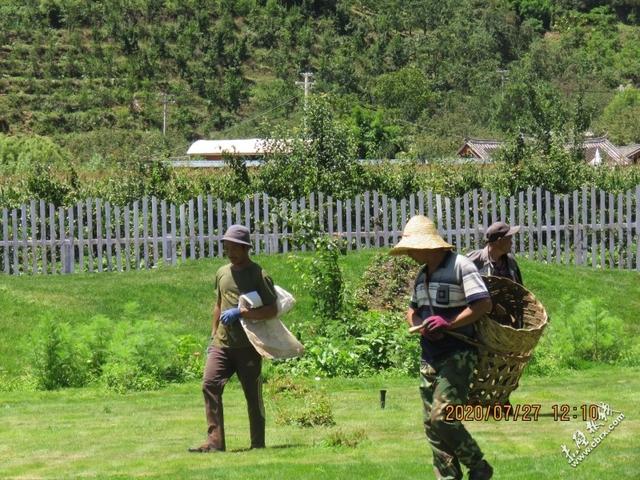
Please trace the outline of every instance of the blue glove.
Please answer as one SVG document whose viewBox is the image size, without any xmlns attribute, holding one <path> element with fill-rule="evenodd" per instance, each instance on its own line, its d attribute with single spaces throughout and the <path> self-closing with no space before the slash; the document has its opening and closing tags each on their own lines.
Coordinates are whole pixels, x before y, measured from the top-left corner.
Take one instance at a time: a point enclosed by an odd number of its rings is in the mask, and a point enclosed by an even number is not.
<svg viewBox="0 0 640 480">
<path fill-rule="evenodd" d="M 221 314 L 220 319 L 223 325 L 228 326 L 232 324 L 241 317 L 240 309 L 238 307 L 234 307 L 226 310 Z"/>
</svg>

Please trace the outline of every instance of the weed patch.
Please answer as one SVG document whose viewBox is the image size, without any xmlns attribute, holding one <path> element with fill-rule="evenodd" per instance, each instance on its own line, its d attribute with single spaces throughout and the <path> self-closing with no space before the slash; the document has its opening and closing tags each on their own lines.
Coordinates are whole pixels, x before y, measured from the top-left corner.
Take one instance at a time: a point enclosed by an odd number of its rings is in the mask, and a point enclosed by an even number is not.
<svg viewBox="0 0 640 480">
<path fill-rule="evenodd" d="M 351 431 L 344 431 L 339 429 L 329 433 L 322 443 L 328 447 L 343 447 L 354 448 L 367 439 L 367 436 L 364 429 L 358 429 Z"/>
<path fill-rule="evenodd" d="M 295 425 L 301 427 L 335 426 L 334 416 L 328 396 L 324 391 L 318 388 L 312 388 L 304 383 L 300 383 L 284 377 L 279 377 L 268 384 L 267 391 L 272 403 L 275 414 L 275 423 L 281 425 Z"/>
</svg>

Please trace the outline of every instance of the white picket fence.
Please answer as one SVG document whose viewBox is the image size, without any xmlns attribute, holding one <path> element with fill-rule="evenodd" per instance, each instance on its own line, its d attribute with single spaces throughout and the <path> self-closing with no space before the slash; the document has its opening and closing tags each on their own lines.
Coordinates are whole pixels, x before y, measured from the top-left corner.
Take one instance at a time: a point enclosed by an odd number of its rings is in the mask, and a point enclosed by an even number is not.
<svg viewBox="0 0 640 480">
<path fill-rule="evenodd" d="M 37 199 L 15 209 L 1 209 L 0 271 L 9 274 L 40 274 L 115 271 L 150 268 L 162 263 L 174 265 L 183 260 L 223 256 L 221 236 L 227 227 L 236 222 L 251 228 L 255 253 L 274 253 L 311 248 L 294 241 L 292 219 L 304 212 L 318 218 L 321 231 L 344 238 L 348 249 L 392 246 L 399 240 L 404 224 L 413 214 L 422 213 L 434 220 L 445 238 L 463 252 L 482 246 L 483 233 L 492 222 L 499 220 L 523 227 L 514 240 L 514 251 L 530 258 L 549 262 L 640 270 L 640 186 L 624 193 L 616 194 L 585 188 L 567 195 L 556 195 L 540 189 L 530 189 L 511 197 L 503 197 L 484 190 L 474 190 L 454 199 L 424 191 L 399 200 L 372 191 L 351 199 L 339 200 L 317 193 L 296 201 L 280 200 L 257 194 L 233 205 L 211 197 L 199 197 L 179 206 L 153 198 L 144 198 L 122 207 L 91 198 L 67 208 L 58 208 Z"/>
</svg>

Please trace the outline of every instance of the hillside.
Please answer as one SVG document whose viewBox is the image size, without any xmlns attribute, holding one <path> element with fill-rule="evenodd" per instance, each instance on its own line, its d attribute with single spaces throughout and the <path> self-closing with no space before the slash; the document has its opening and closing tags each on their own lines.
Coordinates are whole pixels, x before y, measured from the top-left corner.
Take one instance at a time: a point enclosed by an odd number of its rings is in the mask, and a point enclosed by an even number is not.
<svg viewBox="0 0 640 480">
<path fill-rule="evenodd" d="M 354 131 L 360 157 L 429 157 L 453 154 L 464 136 L 504 138 L 518 131 L 532 134 L 566 125 L 589 128 L 619 143 L 640 142 L 639 127 L 623 118 L 633 118 L 640 102 L 636 88 L 640 80 L 640 7 L 633 1 L 580 1 L 540 2 L 528 0 L 409 2 L 394 0 L 320 0 L 263 1 L 193 0 L 185 3 L 154 0 L 95 2 L 87 0 L 3 1 L 0 7 L 0 133 L 47 136 L 66 149 L 75 162 L 96 167 L 129 159 L 183 155 L 189 143 L 196 138 L 265 136 L 272 128 L 299 124 L 302 107 L 301 71 L 313 71 L 313 92 L 328 94 L 339 117 Z M 166 104 L 166 136 L 162 137 L 163 108 Z M 615 90 L 621 85 L 630 86 L 626 92 Z"/>
</svg>

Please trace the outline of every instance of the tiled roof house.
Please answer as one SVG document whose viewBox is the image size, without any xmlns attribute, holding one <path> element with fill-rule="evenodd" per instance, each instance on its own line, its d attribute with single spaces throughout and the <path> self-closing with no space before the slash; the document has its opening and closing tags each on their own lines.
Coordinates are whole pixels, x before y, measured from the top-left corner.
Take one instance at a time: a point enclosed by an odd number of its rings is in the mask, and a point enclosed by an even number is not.
<svg viewBox="0 0 640 480">
<path fill-rule="evenodd" d="M 594 137 L 585 139 L 582 145 L 584 149 L 585 159 L 588 163 L 593 165 L 602 163 L 609 164 L 622 165 L 640 162 L 640 145 L 632 145 L 625 147 L 618 147 L 613 144 L 605 137 Z M 477 139 L 465 139 L 463 146 L 458 150 L 457 155 L 464 158 L 475 158 L 483 162 L 490 162 L 496 151 L 504 145 L 505 143 L 497 140 Z"/>
<path fill-rule="evenodd" d="M 629 144 L 631 145 L 626 145 L 618 147 L 619 151 L 626 157 L 629 159 L 632 164 L 636 164 L 640 163 L 640 144 Z"/>
<path fill-rule="evenodd" d="M 585 160 L 592 165 L 601 164 L 599 163 L 622 165 L 631 163 L 629 160 L 624 154 L 620 152 L 619 148 L 614 145 L 605 137 L 594 137 L 586 139 L 585 140 L 582 145 L 584 149 Z"/>
<path fill-rule="evenodd" d="M 458 150 L 457 155 L 464 158 L 476 158 L 486 162 L 491 161 L 491 158 L 495 151 L 503 145 L 503 142 L 495 140 L 479 139 L 473 139 L 465 139 L 465 142 L 462 147 Z"/>
</svg>

